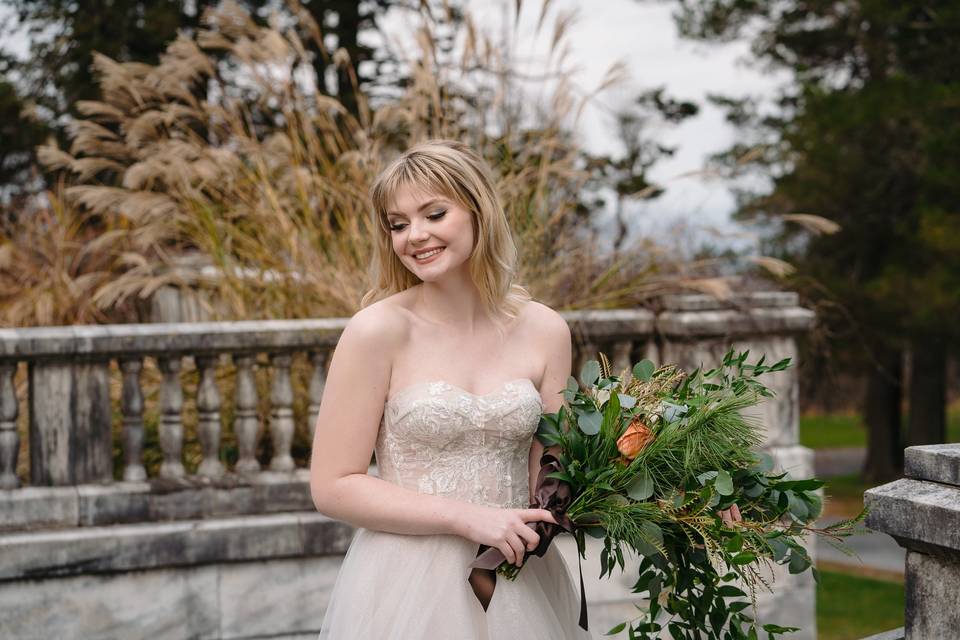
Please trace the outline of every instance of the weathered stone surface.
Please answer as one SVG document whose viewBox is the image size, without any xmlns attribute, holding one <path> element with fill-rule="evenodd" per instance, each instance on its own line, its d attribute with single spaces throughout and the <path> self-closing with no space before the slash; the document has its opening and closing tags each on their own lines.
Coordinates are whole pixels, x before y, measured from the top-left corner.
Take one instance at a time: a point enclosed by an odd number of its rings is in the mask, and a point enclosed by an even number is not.
<svg viewBox="0 0 960 640">
<path fill-rule="evenodd" d="M 71 363 L 31 363 L 29 369 L 29 382 L 31 481 L 34 485 L 69 485 L 98 482 L 109 482 L 112 478 L 111 406 L 109 392 L 109 368 L 106 362 L 75 362 Z"/>
<path fill-rule="evenodd" d="M 654 313 L 645 309 L 618 309 L 614 310 L 600 310 L 568 311 L 561 314 L 567 321 L 574 335 L 583 335 L 599 340 L 626 337 L 638 339 L 653 332 L 654 322 Z"/>
<path fill-rule="evenodd" d="M 904 463 L 906 477 L 927 480 L 956 486 L 960 486 L 960 443 L 914 446 L 906 449 Z"/>
<path fill-rule="evenodd" d="M 266 636 L 271 637 L 281 631 L 285 633 L 311 631 L 315 640 L 341 564 L 341 558 L 332 556 L 289 559 L 252 563 L 241 563 L 220 566 L 219 602 L 221 636 L 224 640 Z"/>
<path fill-rule="evenodd" d="M 59 362 L 72 355 L 93 354 L 103 358 L 134 354 L 149 354 L 171 352 L 191 353 L 284 350 L 296 351 L 334 345 L 347 321 L 346 317 L 322 319 L 218 322 L 133 324 L 0 329 L 0 357 L 19 359 L 56 358 Z"/>
<path fill-rule="evenodd" d="M 84 575 L 55 579 L 26 580 L 0 584 L 0 637 L 22 640 L 89 640 L 126 640 L 132 638 L 149 638 L 153 640 L 211 639 L 220 637 L 219 566 L 204 566 L 183 570 L 163 570 L 110 575 Z M 235 603 L 239 608 L 247 603 Z"/>
<path fill-rule="evenodd" d="M 309 487 L 309 470 L 299 469 L 294 473 L 264 473 L 242 478 L 231 474 L 216 480 L 193 476 L 174 482 L 154 478 L 147 482 L 117 482 L 111 485 L 81 485 L 74 487 L 27 487 L 13 491 L 0 491 L 0 530 L 34 529 L 45 526 L 94 526 L 112 524 L 209 518 L 267 513 L 310 511 L 314 509 Z"/>
<path fill-rule="evenodd" d="M 114 524 L 145 521 L 150 518 L 151 486 L 146 482 L 122 482 L 111 485 L 81 485 L 76 488 L 78 499 L 78 523 L 82 526 L 94 526 L 100 524 Z"/>
<path fill-rule="evenodd" d="M 10 530 L 34 528 L 49 526 L 58 527 L 77 526 L 79 518 L 79 503 L 77 487 L 24 487 L 13 491 L 0 491 L 0 530 Z"/>
<path fill-rule="evenodd" d="M 912 639 L 927 639 L 956 638 L 960 632 L 960 565 L 955 558 L 951 560 L 908 550 L 906 561 L 906 599 L 905 622 L 906 637 Z"/>
<path fill-rule="evenodd" d="M 950 555 L 960 561 L 960 488 L 942 484 L 911 479 L 902 479 L 894 482 L 867 490 L 864 495 L 865 506 L 870 510 L 865 523 L 870 528 L 893 536 L 900 544 L 908 549 Z"/>
<path fill-rule="evenodd" d="M 0 580 L 5 580 L 159 568 L 220 562 L 345 553 L 353 528 L 316 513 L 285 513 L 224 519 L 81 528 L 62 531 L 44 531 L 8 534 L 0 537 Z"/>
<path fill-rule="evenodd" d="M 812 326 L 816 316 L 813 312 L 799 307 L 788 307 L 784 308 L 750 308 L 743 311 L 734 310 L 680 311 L 667 311 L 656 316 L 656 329 L 659 334 L 676 338 L 692 338 L 706 336 L 725 336 L 729 337 L 767 333 L 795 333 L 808 331 Z"/>
<path fill-rule="evenodd" d="M 705 294 L 683 294 L 662 296 L 661 301 L 664 309 L 671 311 L 694 311 L 751 307 L 796 307 L 799 302 L 799 297 L 795 292 L 777 291 L 765 291 L 742 294 L 735 294 L 724 300 Z"/>
<path fill-rule="evenodd" d="M 797 373 L 797 352 L 795 340 L 789 336 L 767 335 L 727 341 L 713 338 L 684 341 L 665 340 L 661 346 L 660 361 L 674 363 L 689 371 L 701 367 L 707 369 L 717 366 L 727 351 L 732 348 L 738 351 L 750 351 L 750 361 L 754 362 L 764 355 L 766 364 L 772 364 L 784 358 L 791 358 L 792 366 L 784 371 L 763 376 L 758 379 L 775 393 L 775 397 L 766 399 L 759 405 L 743 414 L 754 417 L 766 430 L 765 446 L 789 446 L 797 444 L 799 431 L 799 391 Z"/>
</svg>

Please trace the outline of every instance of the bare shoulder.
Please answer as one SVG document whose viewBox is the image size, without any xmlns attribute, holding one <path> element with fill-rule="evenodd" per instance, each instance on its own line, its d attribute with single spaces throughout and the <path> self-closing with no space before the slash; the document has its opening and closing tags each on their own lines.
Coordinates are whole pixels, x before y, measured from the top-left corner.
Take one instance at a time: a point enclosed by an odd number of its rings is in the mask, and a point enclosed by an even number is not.
<svg viewBox="0 0 960 640">
<path fill-rule="evenodd" d="M 523 311 L 524 321 L 528 335 L 541 337 L 552 343 L 558 341 L 569 341 L 571 336 L 570 329 L 566 321 L 557 311 L 546 305 L 531 299 L 525 306 Z"/>
<path fill-rule="evenodd" d="M 376 302 L 360 310 L 350 318 L 343 332 L 341 339 L 351 345 L 362 346 L 363 350 L 373 351 L 384 355 L 393 354 L 397 346 L 407 338 L 410 326 L 409 319 L 403 304 L 397 299 L 402 293 Z"/>
</svg>

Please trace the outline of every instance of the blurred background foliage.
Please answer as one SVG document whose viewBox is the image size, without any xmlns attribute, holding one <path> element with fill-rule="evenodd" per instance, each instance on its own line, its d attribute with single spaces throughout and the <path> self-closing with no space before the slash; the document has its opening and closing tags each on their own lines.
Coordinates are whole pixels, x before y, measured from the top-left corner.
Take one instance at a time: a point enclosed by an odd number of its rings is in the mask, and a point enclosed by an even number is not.
<svg viewBox="0 0 960 640">
<path fill-rule="evenodd" d="M 945 441 L 960 311 L 960 46 L 960 7 L 954 1 L 824 0 L 636 0 L 670 4 L 683 37 L 702 42 L 749 41 L 752 62 L 788 78 L 772 101 L 732 94 L 710 96 L 740 131 L 735 144 L 708 168 L 739 186 L 736 219 L 762 238 L 758 255 L 744 255 L 720 244 L 690 247 L 686 236 L 637 237 L 625 205 L 633 198 L 656 198 L 665 188 L 649 179 L 651 169 L 674 152 L 660 133 L 694 115 L 703 106 L 670 97 L 662 88 L 648 88 L 615 118 L 621 153 L 593 156 L 579 145 L 575 133 L 584 106 L 621 82 L 629 69 L 615 64 L 590 92 L 578 91 L 565 79 L 573 14 L 552 2 L 509 4 L 514 22 L 522 11 L 533 11 L 553 47 L 535 78 L 508 53 L 517 50 L 516 29 L 489 34 L 470 16 L 469 3 L 390 0 L 371 2 L 229 2 L 9 0 L 18 25 L 31 35 L 28 59 L 0 52 L 0 321 L 7 326 L 148 321 L 150 297 L 168 285 L 196 298 L 211 318 L 270 318 L 352 314 L 365 288 L 367 244 L 372 233 L 365 191 L 376 171 L 411 143 L 429 137 L 458 137 L 480 149 L 493 166 L 522 254 L 521 278 L 543 302 L 566 309 L 645 305 L 669 291 L 704 291 L 722 297 L 732 290 L 774 286 L 796 290 L 818 314 L 819 326 L 802 347 L 804 407 L 856 416 L 857 440 L 868 444 L 867 478 L 874 482 L 899 475 L 903 445 Z M 386 11 L 405 12 L 414 31 L 400 34 L 383 27 Z"/>
</svg>

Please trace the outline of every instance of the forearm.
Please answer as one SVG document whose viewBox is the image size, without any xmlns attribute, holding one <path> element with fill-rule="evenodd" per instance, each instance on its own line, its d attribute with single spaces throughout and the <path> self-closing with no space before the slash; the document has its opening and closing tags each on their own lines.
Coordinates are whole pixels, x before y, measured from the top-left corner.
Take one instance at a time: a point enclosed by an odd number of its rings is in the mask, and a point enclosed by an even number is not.
<svg viewBox="0 0 960 640">
<path fill-rule="evenodd" d="M 316 487 L 311 486 L 312 497 L 317 510 L 330 517 L 358 527 L 394 533 L 422 535 L 439 534 L 463 535 L 459 514 L 470 505 L 466 502 L 440 496 L 419 493 L 370 475 L 357 473 L 348 475 Z"/>
</svg>

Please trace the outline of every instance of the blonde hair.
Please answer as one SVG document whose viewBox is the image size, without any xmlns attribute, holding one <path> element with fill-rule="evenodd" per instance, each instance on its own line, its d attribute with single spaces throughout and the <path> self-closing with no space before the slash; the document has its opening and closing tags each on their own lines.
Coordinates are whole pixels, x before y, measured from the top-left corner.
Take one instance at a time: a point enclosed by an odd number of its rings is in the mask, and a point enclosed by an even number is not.
<svg viewBox="0 0 960 640">
<path fill-rule="evenodd" d="M 485 309 L 500 331 L 506 322 L 517 317 L 523 304 L 531 298 L 526 289 L 514 282 L 517 272 L 517 249 L 502 206 L 496 194 L 489 167 L 477 153 L 461 142 L 450 140 L 428 140 L 410 148 L 394 161 L 376 178 L 370 190 L 374 227 L 380 231 L 374 240 L 370 269 L 371 288 L 361 299 L 361 308 L 417 284 L 422 281 L 405 267 L 393 250 L 391 236 L 386 214 L 401 187 L 410 187 L 450 199 L 471 213 L 474 236 L 474 246 L 468 263 L 470 275 L 480 294 Z"/>
</svg>

